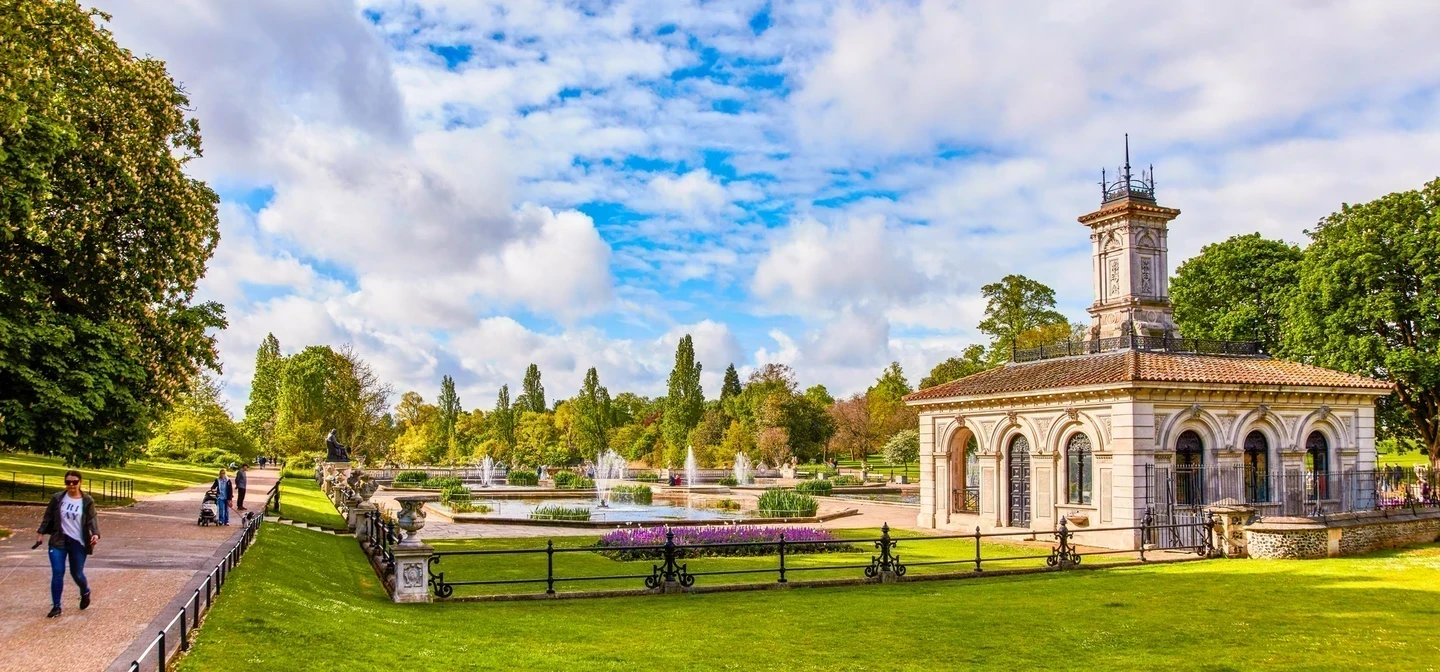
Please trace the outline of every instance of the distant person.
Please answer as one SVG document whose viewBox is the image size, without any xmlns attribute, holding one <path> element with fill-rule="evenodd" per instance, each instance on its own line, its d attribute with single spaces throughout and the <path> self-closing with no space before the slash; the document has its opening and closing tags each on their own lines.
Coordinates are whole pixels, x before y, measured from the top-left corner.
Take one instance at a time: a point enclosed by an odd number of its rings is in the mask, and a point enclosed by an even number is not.
<svg viewBox="0 0 1440 672">
<path fill-rule="evenodd" d="M 98 520 L 93 499 L 81 491 L 82 476 L 79 471 L 71 470 L 64 473 L 65 490 L 54 495 L 47 506 L 40 526 L 37 530 L 37 545 L 49 535 L 48 553 L 52 571 L 51 588 L 52 608 L 46 618 L 54 618 L 61 614 L 61 601 L 67 559 L 71 576 L 81 592 L 79 608 L 85 610 L 91 604 L 91 592 L 83 570 L 87 556 L 92 553 L 99 540 Z"/>
<path fill-rule="evenodd" d="M 216 493 L 219 524 L 229 526 L 229 510 L 233 507 L 232 503 L 235 495 L 235 485 L 228 476 L 226 469 L 220 468 L 218 477 L 212 485 Z"/>
<path fill-rule="evenodd" d="M 245 511 L 244 503 L 247 484 L 247 469 L 245 465 L 241 463 L 238 467 L 235 473 L 234 482 L 236 493 L 236 511 Z"/>
</svg>

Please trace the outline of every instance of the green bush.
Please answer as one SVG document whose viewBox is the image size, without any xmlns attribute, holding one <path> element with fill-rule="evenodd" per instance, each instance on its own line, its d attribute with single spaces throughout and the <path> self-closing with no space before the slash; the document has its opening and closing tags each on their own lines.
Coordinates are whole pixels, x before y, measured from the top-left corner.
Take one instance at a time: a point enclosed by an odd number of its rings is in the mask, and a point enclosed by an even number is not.
<svg viewBox="0 0 1440 672">
<path fill-rule="evenodd" d="M 584 507 L 570 507 L 559 505 L 544 505 L 532 510 L 529 517 L 532 519 L 545 520 L 588 521 L 591 516 L 591 509 Z"/>
<path fill-rule="evenodd" d="M 441 490 L 440 501 L 443 504 L 449 505 L 453 502 L 468 502 L 471 498 L 471 493 L 468 488 L 462 485 L 448 485 Z"/>
<path fill-rule="evenodd" d="M 463 482 L 458 477 L 439 477 L 427 479 L 421 487 L 428 489 L 444 489 L 453 486 L 463 486 Z"/>
<path fill-rule="evenodd" d="M 583 489 L 594 488 L 594 481 L 575 472 L 567 471 L 557 471 L 552 476 L 556 489 Z"/>
<path fill-rule="evenodd" d="M 611 489 L 610 495 L 612 500 L 633 502 L 639 504 L 651 504 L 653 500 L 653 493 L 650 487 L 645 485 L 619 485 Z"/>
<path fill-rule="evenodd" d="M 451 510 L 456 513 L 478 513 L 483 514 L 492 512 L 494 510 L 485 504 L 473 502 L 472 500 L 465 500 L 461 501 L 451 501 L 448 505 Z"/>
<path fill-rule="evenodd" d="M 393 484 L 397 486 L 406 485 L 411 485 L 418 486 L 424 483 L 428 478 L 426 472 L 418 470 L 402 471 L 396 474 L 393 480 Z"/>
<path fill-rule="evenodd" d="M 506 481 L 508 485 L 517 486 L 537 486 L 539 482 L 538 476 L 535 472 L 527 470 L 513 470 L 507 473 Z"/>
<path fill-rule="evenodd" d="M 798 483 L 795 488 L 796 492 L 812 495 L 827 496 L 833 493 L 833 484 L 828 480 L 811 480 Z"/>
<path fill-rule="evenodd" d="M 635 480 L 647 483 L 658 483 L 660 479 L 658 474 L 651 472 L 641 472 L 635 476 Z"/>
<path fill-rule="evenodd" d="M 223 467 L 227 468 L 232 464 L 239 464 L 245 461 L 235 453 L 213 448 L 206 448 L 192 452 L 189 456 L 189 461 L 196 464 L 219 468 Z M 313 471 L 309 474 L 314 476 Z"/>
<path fill-rule="evenodd" d="M 724 476 L 718 480 L 718 485 L 725 486 L 735 486 L 739 485 L 738 480 L 733 476 Z"/>
<path fill-rule="evenodd" d="M 763 493 L 759 499 L 757 508 L 760 516 L 765 517 L 809 517 L 814 516 L 819 504 L 811 495 L 791 490 L 772 489 Z"/>
<path fill-rule="evenodd" d="M 830 479 L 834 486 L 848 486 L 863 485 L 864 481 L 860 477 L 852 475 L 841 475 Z"/>
<path fill-rule="evenodd" d="M 314 464 L 300 457 L 295 457 L 287 460 L 280 472 L 280 478 L 302 478 L 313 479 L 315 474 Z"/>
<path fill-rule="evenodd" d="M 718 510 L 735 511 L 741 510 L 742 506 L 738 501 L 726 498 L 727 499 L 714 500 L 707 502 L 703 505 L 706 508 L 713 508 Z"/>
</svg>

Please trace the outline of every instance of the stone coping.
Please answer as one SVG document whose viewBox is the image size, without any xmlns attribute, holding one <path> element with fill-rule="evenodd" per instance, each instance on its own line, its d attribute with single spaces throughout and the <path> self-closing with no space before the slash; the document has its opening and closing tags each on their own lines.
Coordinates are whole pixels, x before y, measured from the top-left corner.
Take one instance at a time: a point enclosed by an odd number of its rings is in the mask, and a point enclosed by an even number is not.
<svg viewBox="0 0 1440 672">
<path fill-rule="evenodd" d="M 716 526 L 739 525 L 762 525 L 808 523 L 820 523 L 860 514 L 857 509 L 847 509 L 837 512 L 818 516 L 789 518 L 756 518 L 709 520 L 652 520 L 630 521 L 578 521 L 520 518 L 496 517 L 483 514 L 464 513 L 456 514 L 429 503 L 425 506 L 426 512 L 458 524 L 466 523 L 597 529 L 616 529 L 644 527 Z"/>
<path fill-rule="evenodd" d="M 1295 517 L 1267 517 L 1246 527 L 1247 531 L 1262 532 L 1293 532 L 1355 527 L 1376 524 L 1406 522 L 1423 520 L 1440 519 L 1440 509 L 1430 508 L 1421 510 L 1417 509 L 1413 514 L 1409 509 L 1373 511 L 1337 514 L 1330 515 L 1323 518 Z"/>
</svg>

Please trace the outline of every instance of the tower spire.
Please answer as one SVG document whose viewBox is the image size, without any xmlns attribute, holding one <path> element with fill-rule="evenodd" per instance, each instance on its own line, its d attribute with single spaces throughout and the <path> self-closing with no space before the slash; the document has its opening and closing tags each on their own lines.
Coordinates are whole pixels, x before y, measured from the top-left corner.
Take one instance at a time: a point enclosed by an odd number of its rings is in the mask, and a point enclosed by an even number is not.
<svg viewBox="0 0 1440 672">
<path fill-rule="evenodd" d="M 1128 133 L 1126 133 L 1124 137 L 1125 155 L 1124 178 L 1127 183 L 1131 180 L 1131 170 L 1128 143 Z"/>
</svg>

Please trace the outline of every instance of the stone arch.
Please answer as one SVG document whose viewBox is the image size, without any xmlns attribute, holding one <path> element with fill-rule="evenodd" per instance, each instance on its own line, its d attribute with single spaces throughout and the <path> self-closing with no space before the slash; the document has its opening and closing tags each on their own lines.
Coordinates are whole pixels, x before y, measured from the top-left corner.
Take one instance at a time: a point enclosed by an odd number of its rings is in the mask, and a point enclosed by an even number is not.
<svg viewBox="0 0 1440 672">
<path fill-rule="evenodd" d="M 952 422 L 947 428 L 944 445 L 948 459 L 947 483 L 948 487 L 947 492 L 937 492 L 936 496 L 944 498 L 948 512 L 979 513 L 979 479 L 980 475 L 979 454 L 983 448 L 983 439 L 979 427 L 969 419 L 961 418 L 959 422 Z M 973 463 L 968 458 L 966 448 L 971 439 L 975 440 L 977 449 Z"/>
<path fill-rule="evenodd" d="M 1283 424 L 1275 413 L 1266 413 L 1261 415 L 1260 410 L 1256 409 L 1245 414 L 1235 423 L 1236 431 L 1230 438 L 1230 445 L 1243 451 L 1244 439 L 1253 431 L 1259 431 L 1264 435 L 1268 444 L 1268 453 L 1269 463 L 1273 465 L 1279 464 L 1288 440 Z"/>
<path fill-rule="evenodd" d="M 1187 429 L 1196 431 L 1204 441 L 1207 463 L 1219 455 L 1221 450 L 1227 445 L 1221 425 L 1215 416 L 1202 408 L 1196 413 L 1191 409 L 1183 409 L 1171 415 L 1162 436 L 1162 450 L 1173 453 L 1178 436 Z"/>
<path fill-rule="evenodd" d="M 1291 437 L 1292 441 L 1291 445 L 1297 450 L 1304 451 L 1305 441 L 1312 431 L 1319 431 L 1326 435 L 1332 459 L 1336 458 L 1340 450 L 1353 448 L 1351 441 L 1335 415 L 1327 409 L 1318 409 L 1302 417 L 1296 424 L 1296 433 Z"/>
</svg>

